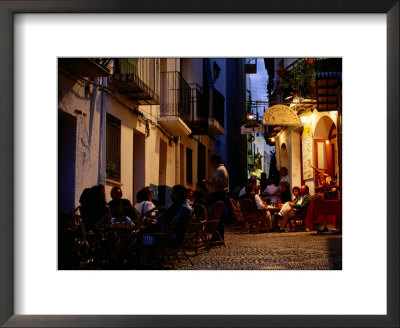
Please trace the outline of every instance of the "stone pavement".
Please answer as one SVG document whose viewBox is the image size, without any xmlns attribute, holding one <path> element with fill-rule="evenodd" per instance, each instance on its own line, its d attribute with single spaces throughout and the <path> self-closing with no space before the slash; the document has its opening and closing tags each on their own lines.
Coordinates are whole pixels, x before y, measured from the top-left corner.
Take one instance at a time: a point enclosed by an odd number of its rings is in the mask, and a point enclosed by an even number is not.
<svg viewBox="0 0 400 328">
<path fill-rule="evenodd" d="M 193 267 L 189 265 L 184 261 L 175 269 L 184 270 L 342 270 L 342 234 L 326 234 L 318 235 L 315 231 L 307 232 L 266 233 L 252 234 L 233 232 L 227 228 L 225 234 L 225 239 L 226 247 L 222 246 L 218 246 L 212 247 L 210 251 L 201 250 L 197 256 L 192 257 Z"/>
</svg>

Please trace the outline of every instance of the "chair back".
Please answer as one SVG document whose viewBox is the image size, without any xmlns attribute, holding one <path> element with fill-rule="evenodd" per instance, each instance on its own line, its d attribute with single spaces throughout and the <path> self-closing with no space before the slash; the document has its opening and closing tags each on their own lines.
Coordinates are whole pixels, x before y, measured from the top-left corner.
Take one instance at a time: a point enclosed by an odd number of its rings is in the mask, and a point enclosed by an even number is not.
<svg viewBox="0 0 400 328">
<path fill-rule="evenodd" d="M 225 207 L 225 203 L 223 201 L 219 201 L 213 204 L 207 209 L 208 221 L 215 221 L 213 220 L 219 221 L 221 217 Z"/>
<path fill-rule="evenodd" d="M 232 209 L 234 215 L 237 221 L 244 221 L 242 213 L 238 202 L 232 198 L 230 198 L 230 202 Z"/>
<path fill-rule="evenodd" d="M 256 204 L 254 200 L 248 199 L 243 199 L 241 200 L 240 201 L 240 209 L 244 220 L 251 224 L 258 222 L 261 213 L 258 209 Z"/>
<path fill-rule="evenodd" d="M 206 207 L 204 205 L 195 203 L 192 207 L 193 207 L 193 212 L 195 219 L 196 220 L 192 220 L 193 222 L 202 221 L 206 221 L 208 216 Z"/>
<path fill-rule="evenodd" d="M 211 234 L 218 230 L 218 226 L 225 206 L 225 203 L 222 201 L 218 201 L 210 206 L 207 210 L 207 216 L 208 214 L 207 220 L 205 224 L 205 227 L 206 233 Z"/>
</svg>

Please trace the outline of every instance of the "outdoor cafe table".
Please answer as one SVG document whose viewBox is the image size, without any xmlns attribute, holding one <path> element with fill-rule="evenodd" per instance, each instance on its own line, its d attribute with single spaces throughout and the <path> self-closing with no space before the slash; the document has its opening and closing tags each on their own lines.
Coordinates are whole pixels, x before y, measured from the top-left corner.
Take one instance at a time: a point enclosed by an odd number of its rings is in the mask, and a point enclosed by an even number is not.
<svg viewBox="0 0 400 328">
<path fill-rule="evenodd" d="M 281 208 L 282 207 L 277 206 L 279 207 L 268 205 L 268 210 L 271 214 L 272 215 L 273 215 L 279 212 Z"/>
<path fill-rule="evenodd" d="M 270 212 L 271 216 L 272 229 L 274 229 L 277 225 L 277 220 L 275 220 L 274 215 L 278 213 L 280 211 L 281 207 L 282 206 L 274 206 L 268 205 L 268 211 Z"/>
<path fill-rule="evenodd" d="M 314 230 L 314 227 L 318 225 L 323 225 L 322 229 L 318 230 L 318 234 L 319 233 L 332 231 L 328 229 L 328 225 L 330 224 L 335 226 L 336 232 L 341 232 L 342 226 L 342 204 L 341 200 L 329 200 L 315 199 L 309 204 L 310 208 L 307 213 L 306 220 L 306 225 L 310 230 Z"/>
</svg>

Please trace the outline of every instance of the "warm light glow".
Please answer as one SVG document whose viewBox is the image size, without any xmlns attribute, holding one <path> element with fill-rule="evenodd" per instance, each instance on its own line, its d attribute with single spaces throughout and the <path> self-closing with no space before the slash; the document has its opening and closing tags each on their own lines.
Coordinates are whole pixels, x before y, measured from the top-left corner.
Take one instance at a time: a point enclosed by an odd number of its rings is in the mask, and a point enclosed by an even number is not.
<svg viewBox="0 0 400 328">
<path fill-rule="evenodd" d="M 326 144 L 329 145 L 330 141 L 329 143 L 329 140 L 326 140 Z"/>
<path fill-rule="evenodd" d="M 274 142 L 275 142 L 275 138 L 271 138 L 271 141 Z"/>
<path fill-rule="evenodd" d="M 300 119 L 303 124 L 306 123 L 307 119 L 305 116 L 301 116 Z"/>
<path fill-rule="evenodd" d="M 250 114 L 247 115 L 247 118 L 251 120 L 254 118 L 254 115 L 250 113 Z"/>
</svg>

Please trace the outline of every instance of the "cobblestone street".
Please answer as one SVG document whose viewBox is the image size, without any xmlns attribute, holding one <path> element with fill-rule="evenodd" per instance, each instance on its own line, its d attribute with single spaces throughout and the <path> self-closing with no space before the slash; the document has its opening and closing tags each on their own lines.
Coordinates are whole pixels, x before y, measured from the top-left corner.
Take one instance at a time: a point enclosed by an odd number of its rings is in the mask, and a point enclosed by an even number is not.
<svg viewBox="0 0 400 328">
<path fill-rule="evenodd" d="M 319 235 L 314 231 L 310 232 L 272 233 L 251 234 L 232 232 L 226 229 L 225 236 L 226 247 L 222 246 L 212 247 L 210 251 L 200 250 L 199 254 L 192 258 L 193 266 L 187 265 L 186 260 L 176 269 L 185 270 L 296 270 L 342 270 L 342 235 L 325 234 Z"/>
</svg>

